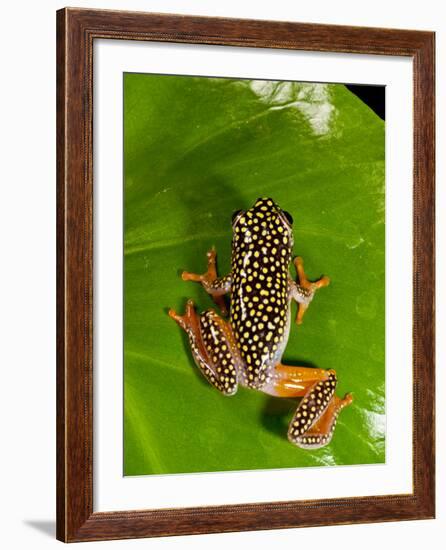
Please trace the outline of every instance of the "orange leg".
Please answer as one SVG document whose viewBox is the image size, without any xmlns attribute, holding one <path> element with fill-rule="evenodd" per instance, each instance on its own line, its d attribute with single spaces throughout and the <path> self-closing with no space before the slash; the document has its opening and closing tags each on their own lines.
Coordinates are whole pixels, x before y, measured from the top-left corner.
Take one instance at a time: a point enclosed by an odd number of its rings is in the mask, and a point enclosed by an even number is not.
<svg viewBox="0 0 446 550">
<path fill-rule="evenodd" d="M 294 261 L 298 276 L 299 282 L 298 284 L 292 282 L 292 287 L 291 289 L 293 298 L 298 302 L 298 311 L 296 319 L 296 324 L 301 324 L 303 319 L 304 314 L 315 294 L 316 290 L 329 285 L 330 281 L 329 277 L 325 276 L 314 282 L 310 282 L 307 278 L 303 265 L 303 259 L 300 257 L 296 257 Z"/>
<path fill-rule="evenodd" d="M 169 316 L 177 322 L 185 331 L 188 335 L 192 353 L 195 362 L 210 384 L 226 395 L 232 395 L 237 391 L 238 383 L 238 377 L 237 373 L 241 362 L 232 332 L 228 323 L 218 316 L 214 310 L 208 310 L 199 315 L 196 313 L 193 302 L 188 300 L 185 315 L 179 315 L 173 309 L 169 310 Z"/>
<path fill-rule="evenodd" d="M 306 449 L 319 448 L 326 445 L 330 442 L 333 435 L 336 422 L 339 414 L 342 409 L 352 403 L 353 399 L 352 394 L 346 394 L 343 399 L 334 394 L 325 411 L 307 432 L 303 436 L 297 435 L 297 439 L 299 439 L 299 446 Z"/>
<path fill-rule="evenodd" d="M 272 381 L 266 386 L 262 388 L 262 392 L 275 396 L 288 398 L 303 397 L 311 387 L 319 381 L 328 380 L 330 372 L 335 372 L 321 369 L 295 366 L 290 366 L 279 364 L 275 367 Z"/>
<path fill-rule="evenodd" d="M 346 406 L 352 402 L 352 396 L 348 393 L 342 400 L 335 395 L 337 380 L 335 371 L 300 367 L 293 367 L 280 364 L 276 368 L 271 382 L 261 390 L 266 393 L 280 397 L 303 397 L 290 423 L 288 433 L 288 439 L 299 447 L 309 449 L 316 449 L 327 445 L 331 440 L 339 412 Z"/>
<path fill-rule="evenodd" d="M 186 310 L 184 315 L 177 314 L 174 309 L 169 309 L 168 314 L 171 318 L 177 322 L 180 327 L 187 332 L 191 331 L 198 336 L 199 334 L 199 318 L 195 310 L 194 303 L 192 300 L 188 300 L 186 306 Z"/>
<path fill-rule="evenodd" d="M 185 281 L 191 281 L 200 282 L 207 292 L 212 296 L 213 300 L 220 309 L 223 315 L 227 315 L 227 308 L 223 296 L 230 291 L 231 281 L 231 276 L 229 275 L 219 278 L 217 277 L 216 260 L 216 251 L 213 249 L 207 253 L 208 265 L 207 271 L 203 274 L 197 274 L 183 271 L 182 278 Z"/>
</svg>

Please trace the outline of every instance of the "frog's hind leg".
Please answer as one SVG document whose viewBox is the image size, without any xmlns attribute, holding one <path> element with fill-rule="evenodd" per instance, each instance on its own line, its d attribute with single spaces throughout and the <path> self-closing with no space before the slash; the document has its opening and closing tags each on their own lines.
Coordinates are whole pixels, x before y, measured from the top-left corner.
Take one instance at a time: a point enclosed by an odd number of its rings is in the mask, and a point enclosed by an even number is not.
<svg viewBox="0 0 446 550">
<path fill-rule="evenodd" d="M 188 300 L 185 315 L 179 315 L 173 310 L 169 310 L 169 316 L 177 322 L 186 332 L 189 338 L 192 354 L 196 364 L 209 382 L 220 391 L 226 395 L 232 395 L 236 393 L 238 385 L 237 376 L 241 361 L 230 326 L 212 310 L 208 310 L 200 315 L 196 313 L 193 302 Z"/>
<path fill-rule="evenodd" d="M 337 380 L 335 370 L 326 370 L 303 367 L 286 366 L 280 364 L 275 369 L 273 378 L 269 385 L 262 390 L 267 393 L 281 397 L 303 397 L 289 425 L 288 436 L 289 441 L 301 448 L 308 449 L 315 449 L 320 448 L 330 443 L 333 435 L 338 415 L 343 408 L 352 402 L 352 397 L 349 393 L 342 399 L 335 395 Z"/>
<path fill-rule="evenodd" d="M 291 442 L 304 449 L 317 449 L 329 444 L 332 438 L 338 416 L 341 410 L 352 402 L 352 398 L 351 394 L 347 394 L 342 399 L 336 395 L 333 395 L 325 410 L 312 426 L 307 431 L 302 434 L 295 430 L 296 426 L 292 424 L 299 419 L 294 420 L 290 425 L 288 437 Z M 297 416 L 297 410 L 295 416 Z"/>
<path fill-rule="evenodd" d="M 224 296 L 231 290 L 231 274 L 222 277 L 218 277 L 216 263 L 216 253 L 215 249 L 211 249 L 207 254 L 208 266 L 207 271 L 203 274 L 198 274 L 185 271 L 182 272 L 182 279 L 185 281 L 191 281 L 200 282 L 205 290 L 210 294 L 214 302 L 220 309 L 223 315 L 227 315 L 228 311 L 225 303 Z"/>
</svg>

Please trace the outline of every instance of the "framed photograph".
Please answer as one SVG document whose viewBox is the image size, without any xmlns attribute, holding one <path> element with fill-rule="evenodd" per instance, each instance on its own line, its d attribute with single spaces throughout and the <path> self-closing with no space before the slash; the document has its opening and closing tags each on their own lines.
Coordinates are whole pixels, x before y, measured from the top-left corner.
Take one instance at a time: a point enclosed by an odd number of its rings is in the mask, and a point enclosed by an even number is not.
<svg viewBox="0 0 446 550">
<path fill-rule="evenodd" d="M 433 518 L 434 509 L 434 33 L 415 31 L 65 8 L 57 13 L 58 338 L 57 361 L 57 537 L 66 542 Z"/>
</svg>

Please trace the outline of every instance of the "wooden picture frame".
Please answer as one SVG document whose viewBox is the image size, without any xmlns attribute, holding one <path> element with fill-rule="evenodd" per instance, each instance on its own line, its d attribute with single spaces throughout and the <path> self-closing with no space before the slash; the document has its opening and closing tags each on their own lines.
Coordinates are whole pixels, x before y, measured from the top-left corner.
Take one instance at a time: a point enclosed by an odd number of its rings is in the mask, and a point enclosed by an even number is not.
<svg viewBox="0 0 446 550">
<path fill-rule="evenodd" d="M 268 529 L 433 518 L 435 509 L 434 398 L 434 33 L 417 31 L 185 16 L 66 8 L 57 12 L 57 538 L 67 542 Z M 93 41 L 99 39 L 170 42 L 264 48 L 402 56 L 412 58 L 414 71 L 413 202 L 413 312 L 413 493 L 408 494 L 171 509 L 106 512 L 93 512 L 93 245 Z"/>
</svg>

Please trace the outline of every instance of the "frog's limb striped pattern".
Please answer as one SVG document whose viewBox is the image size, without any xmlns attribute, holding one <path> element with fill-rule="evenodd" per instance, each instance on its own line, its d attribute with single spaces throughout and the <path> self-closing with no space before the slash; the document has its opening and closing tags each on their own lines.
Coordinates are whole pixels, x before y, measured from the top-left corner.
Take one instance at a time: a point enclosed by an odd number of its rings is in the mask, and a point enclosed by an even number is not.
<svg viewBox="0 0 446 550">
<path fill-rule="evenodd" d="M 238 372 L 240 368 L 241 361 L 230 326 L 212 310 L 208 310 L 200 315 L 196 313 L 193 302 L 189 300 L 186 307 L 186 312 L 183 316 L 179 315 L 173 310 L 169 310 L 169 316 L 173 319 L 185 330 L 188 335 L 194 360 L 208 381 L 225 395 L 232 395 L 236 393 L 238 385 Z"/>
<path fill-rule="evenodd" d="M 272 382 L 261 391 L 280 397 L 303 397 L 289 425 L 288 436 L 289 441 L 301 448 L 310 449 L 320 448 L 328 444 L 332 438 L 338 415 L 343 408 L 352 402 L 352 397 L 349 393 L 342 399 L 335 395 L 337 380 L 335 371 L 303 367 L 293 367 L 279 364 L 275 369 Z"/>
<path fill-rule="evenodd" d="M 197 274 L 183 271 L 182 278 L 185 281 L 191 281 L 200 282 L 205 290 L 212 296 L 214 302 L 220 309 L 223 315 L 229 314 L 224 300 L 223 295 L 229 293 L 231 289 L 231 274 L 221 277 L 217 277 L 216 260 L 216 253 L 215 249 L 211 249 L 207 254 L 208 266 L 206 273 L 202 274 Z"/>
<path fill-rule="evenodd" d="M 296 283 L 290 279 L 290 292 L 292 297 L 298 304 L 298 311 L 296 319 L 296 324 L 301 324 L 303 319 L 304 314 L 313 298 L 315 293 L 318 289 L 329 285 L 330 281 L 329 277 L 324 276 L 315 282 L 311 282 L 308 280 L 303 267 L 303 260 L 300 256 L 294 259 L 294 261 L 298 275 L 299 283 Z"/>
</svg>

